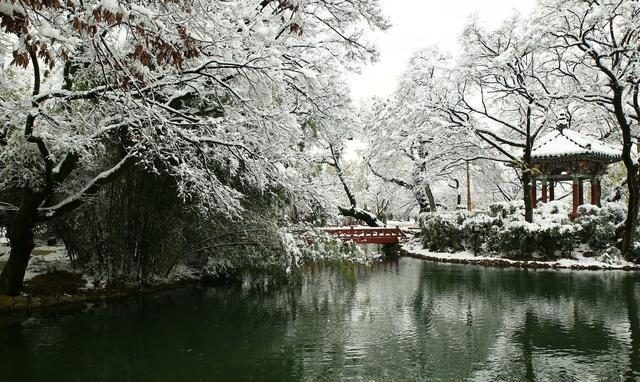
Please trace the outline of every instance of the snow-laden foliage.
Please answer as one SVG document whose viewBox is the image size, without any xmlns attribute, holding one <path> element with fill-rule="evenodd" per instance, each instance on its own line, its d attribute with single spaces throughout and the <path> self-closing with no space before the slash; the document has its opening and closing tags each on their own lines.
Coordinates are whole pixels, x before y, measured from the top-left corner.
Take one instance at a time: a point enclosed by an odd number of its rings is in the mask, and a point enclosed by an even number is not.
<svg viewBox="0 0 640 382">
<path fill-rule="evenodd" d="M 584 134 L 622 147 L 627 179 L 614 187 L 628 186 L 629 206 L 623 247 L 628 249 L 635 231 L 640 197 L 637 162 L 631 146 L 638 140 L 639 90 L 638 72 L 640 12 L 637 2 L 616 0 L 598 2 L 577 0 L 541 0 L 531 17 L 512 16 L 496 29 L 486 29 L 476 20 L 470 20 L 461 38 L 462 51 L 454 60 L 430 48 L 417 52 L 399 82 L 397 92 L 389 100 L 380 100 L 373 108 L 373 123 L 380 123 L 379 138 L 373 138 L 380 149 L 371 155 L 369 161 L 381 177 L 397 184 L 413 185 L 409 180 L 421 177 L 407 176 L 412 166 L 406 155 L 394 155 L 395 147 L 401 152 L 425 131 L 433 134 L 435 143 L 445 149 L 436 151 L 428 139 L 421 138 L 431 145 L 430 154 L 441 152 L 452 157 L 445 164 L 473 158 L 471 171 L 482 183 L 472 186 L 472 193 L 483 197 L 492 194 L 492 198 L 512 200 L 518 191 L 525 204 L 526 220 L 534 223 L 531 195 L 532 180 L 540 177 L 531 160 L 532 149 L 541 135 L 557 127 L 561 114 L 568 115 L 568 126 Z M 418 171 L 423 179 L 433 179 L 444 166 L 440 156 L 426 160 L 426 167 Z M 488 177 L 483 168 L 492 167 Z M 479 148 L 469 151 L 468 143 Z M 456 174 L 446 174 L 457 181 Z M 489 161 L 495 162 L 490 166 L 484 165 Z"/>
<path fill-rule="evenodd" d="M 639 168 L 632 145 L 637 142 L 640 117 L 640 88 L 639 55 L 640 37 L 638 33 L 640 26 L 640 6 L 637 1 L 609 0 L 602 1 L 558 0 L 541 0 L 531 23 L 536 28 L 540 45 L 548 49 L 557 68 L 554 72 L 568 87 L 559 92 L 560 96 L 573 98 L 596 106 L 607 113 L 610 123 L 622 139 L 622 158 L 626 171 L 626 186 L 628 190 L 628 208 L 621 248 L 625 257 L 631 260 L 640 208 L 640 184 L 638 180 Z"/>
<path fill-rule="evenodd" d="M 349 111 L 342 73 L 376 59 L 374 47 L 363 38 L 363 29 L 385 29 L 389 22 L 381 15 L 377 0 L 333 1 L 299 0 L 255 0 L 166 2 L 105 0 L 76 1 L 0 0 L 0 58 L 3 66 L 0 83 L 0 223 L 9 226 L 12 254 L 0 277 L 0 293 L 16 295 L 21 287 L 25 267 L 33 245 L 33 230 L 36 225 L 69 214 L 97 194 L 100 188 L 118 179 L 133 166 L 172 179 L 184 205 L 195 207 L 202 218 L 239 218 L 246 195 L 280 194 L 299 210 L 310 210 L 316 199 L 306 171 L 305 126 L 313 122 L 320 130 Z M 335 103 L 337 93 L 343 102 Z"/>
<path fill-rule="evenodd" d="M 13 54 L 12 68 L 4 67 L 1 75 L 0 156 L 0 190 L 56 191 L 38 211 L 43 218 L 51 218 L 73 206 L 124 167 L 136 162 L 153 171 L 168 173 L 177 180 L 182 198 L 197 201 L 203 211 L 233 215 L 239 213 L 243 189 L 283 188 L 298 196 L 305 183 L 296 168 L 301 154 L 297 148 L 306 140 L 302 127 L 309 119 L 328 120 L 336 114 L 328 112 L 327 93 L 344 92 L 339 71 L 375 59 L 375 49 L 361 38 L 363 22 L 380 29 L 387 25 L 374 0 L 346 2 L 288 1 L 137 2 L 105 1 L 44 2 L 2 0 L 0 10 L 2 21 L 3 52 Z M 76 168 L 93 175 L 83 186 L 71 181 Z M 106 156 L 104 146 L 115 142 L 124 148 L 119 155 Z M 345 103 L 331 107 L 346 107 Z"/>
<path fill-rule="evenodd" d="M 492 204 L 487 211 L 472 213 L 461 211 L 453 213 L 429 213 L 422 215 L 420 220 L 424 247 L 434 251 L 454 251 L 467 250 L 483 254 L 495 254 L 510 258 L 520 258 L 541 257 L 545 258 L 570 257 L 578 251 L 586 255 L 601 256 L 611 252 L 615 245 L 615 231 L 625 218 L 625 207 L 618 203 L 608 203 L 601 207 L 586 205 L 579 207 L 579 217 L 573 222 L 568 217 L 569 208 L 562 202 L 552 202 L 542 205 L 535 210 L 534 223 L 524 221 L 524 202 L 517 202 L 504 202 Z"/>
<path fill-rule="evenodd" d="M 372 173 L 390 184 L 402 187 L 412 193 L 421 212 L 436 210 L 438 204 L 443 205 L 444 194 L 458 193 L 465 159 L 471 159 L 478 154 L 478 143 L 468 131 L 452 124 L 444 108 L 456 102 L 452 86 L 455 82 L 456 73 L 453 59 L 433 48 L 426 48 L 415 53 L 411 59 L 406 70 L 401 77 L 397 89 L 389 99 L 378 99 L 374 101 L 364 127 L 369 147 L 365 158 Z M 439 193 L 436 197 L 433 189 L 437 186 Z M 455 207 L 458 201 L 454 199 L 454 203 L 448 203 Z"/>
<path fill-rule="evenodd" d="M 268 241 L 271 245 L 249 247 L 240 253 L 236 247 L 219 250 L 207 257 L 201 271 L 204 278 L 217 279 L 227 277 L 244 277 L 251 275 L 274 281 L 274 276 L 280 276 L 284 279 L 297 272 L 306 264 L 329 264 L 354 263 L 366 265 L 382 260 L 384 256 L 378 252 L 366 252 L 360 247 L 353 243 L 348 243 L 331 236 L 321 230 L 316 229 L 303 225 L 293 227 L 283 228 L 271 231 L 272 238 L 265 236 L 262 240 Z M 299 234 L 291 234 L 290 229 L 296 230 Z"/>
</svg>

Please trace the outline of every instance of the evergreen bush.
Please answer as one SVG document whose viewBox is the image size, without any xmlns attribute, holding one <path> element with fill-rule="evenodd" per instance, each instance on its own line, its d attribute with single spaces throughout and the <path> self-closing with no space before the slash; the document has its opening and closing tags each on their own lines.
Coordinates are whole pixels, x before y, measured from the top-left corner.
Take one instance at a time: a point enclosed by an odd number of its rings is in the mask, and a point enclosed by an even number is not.
<svg viewBox="0 0 640 382">
<path fill-rule="evenodd" d="M 487 212 L 471 213 L 464 211 L 458 211 L 452 214 L 431 213 L 423 215 L 420 222 L 422 229 L 424 247 L 434 251 L 455 251 L 463 249 L 479 252 L 495 253 L 514 258 L 525 258 L 530 256 L 557 257 L 570 257 L 577 246 L 582 244 L 595 251 L 604 252 L 615 245 L 615 233 L 618 226 L 623 223 L 626 216 L 624 206 L 614 203 L 605 204 L 602 208 L 591 205 L 581 206 L 578 210 L 578 217 L 574 222 L 567 218 L 567 207 L 558 202 L 552 202 L 545 204 L 536 210 L 533 224 L 524 221 L 520 202 L 504 202 L 492 204 Z"/>
<path fill-rule="evenodd" d="M 463 234 L 462 225 L 455 219 L 450 216 L 436 213 L 432 213 L 423 215 L 421 223 L 421 228 L 424 247 L 434 251 L 457 251 L 463 249 Z"/>
</svg>

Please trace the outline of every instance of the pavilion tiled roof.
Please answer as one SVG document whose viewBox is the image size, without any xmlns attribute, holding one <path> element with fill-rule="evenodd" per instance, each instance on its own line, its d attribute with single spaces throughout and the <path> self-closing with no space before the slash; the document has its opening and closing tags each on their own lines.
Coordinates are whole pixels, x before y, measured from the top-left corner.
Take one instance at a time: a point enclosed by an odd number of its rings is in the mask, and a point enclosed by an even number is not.
<svg viewBox="0 0 640 382">
<path fill-rule="evenodd" d="M 546 134 L 537 140 L 532 150 L 532 160 L 543 160 L 566 159 L 576 158 L 602 160 L 609 162 L 616 162 L 621 160 L 621 147 L 617 147 L 588 136 L 574 130 L 563 128 L 565 129 L 555 130 Z"/>
</svg>

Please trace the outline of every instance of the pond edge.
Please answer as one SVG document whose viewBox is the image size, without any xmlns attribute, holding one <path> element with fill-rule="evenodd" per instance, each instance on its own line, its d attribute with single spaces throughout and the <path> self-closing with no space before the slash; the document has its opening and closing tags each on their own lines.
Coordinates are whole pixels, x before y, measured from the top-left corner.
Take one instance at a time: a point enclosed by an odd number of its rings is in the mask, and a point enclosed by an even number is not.
<svg viewBox="0 0 640 382">
<path fill-rule="evenodd" d="M 459 264 L 499 268 L 513 268 L 567 270 L 592 271 L 640 271 L 640 265 L 633 266 L 631 265 L 626 265 L 618 267 L 607 267 L 595 265 L 586 265 L 574 264 L 566 266 L 555 262 L 544 263 L 538 260 L 516 260 L 492 258 L 482 258 L 474 259 L 462 258 L 458 259 L 447 257 L 440 257 L 436 255 L 429 255 L 412 252 L 404 248 L 399 248 L 400 254 L 402 256 L 440 263 Z"/>
</svg>

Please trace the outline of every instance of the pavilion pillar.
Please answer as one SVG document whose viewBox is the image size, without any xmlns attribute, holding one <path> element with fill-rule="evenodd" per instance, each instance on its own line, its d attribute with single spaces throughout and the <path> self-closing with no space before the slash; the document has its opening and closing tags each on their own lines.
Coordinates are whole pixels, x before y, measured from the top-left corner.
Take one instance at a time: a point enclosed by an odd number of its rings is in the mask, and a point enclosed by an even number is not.
<svg viewBox="0 0 640 382">
<path fill-rule="evenodd" d="M 600 188 L 600 179 L 595 176 L 591 178 L 591 204 L 599 206 L 601 206 L 600 193 L 601 193 Z"/>
<path fill-rule="evenodd" d="M 549 182 L 549 199 L 550 201 L 554 201 L 555 199 L 555 181 L 552 179 L 550 179 Z"/>
<path fill-rule="evenodd" d="M 577 217 L 577 209 L 579 205 L 579 195 L 578 197 L 579 189 L 579 182 L 577 177 L 573 177 L 572 196 L 572 211 L 569 215 L 569 218 L 573 220 Z"/>
<path fill-rule="evenodd" d="M 579 179 L 578 182 L 578 205 L 583 205 L 584 203 L 584 186 L 583 179 Z"/>
<path fill-rule="evenodd" d="M 537 197 L 536 192 L 537 192 L 536 188 L 537 188 L 536 184 L 536 180 L 533 176 L 531 179 L 531 198 L 532 208 L 534 208 L 535 210 L 537 203 Z"/>
<path fill-rule="evenodd" d="M 547 203 L 548 201 L 548 183 L 546 178 L 543 178 L 542 181 L 541 191 L 542 197 L 542 201 L 543 203 Z"/>
</svg>

